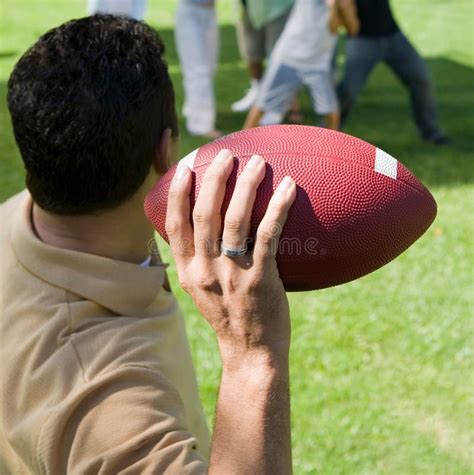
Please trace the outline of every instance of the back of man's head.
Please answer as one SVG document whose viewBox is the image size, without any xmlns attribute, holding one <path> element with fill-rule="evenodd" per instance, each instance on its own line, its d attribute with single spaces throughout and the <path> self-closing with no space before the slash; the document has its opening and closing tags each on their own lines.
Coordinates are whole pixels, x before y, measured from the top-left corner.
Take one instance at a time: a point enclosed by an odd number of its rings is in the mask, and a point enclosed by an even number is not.
<svg viewBox="0 0 474 475">
<path fill-rule="evenodd" d="M 117 206 L 135 193 L 148 175 L 164 130 L 170 127 L 174 136 L 178 133 L 173 87 L 163 57 L 164 47 L 157 33 L 145 24 L 131 19 L 106 15 L 98 15 L 68 22 L 44 34 L 23 56 L 16 65 L 8 83 L 8 101 L 15 137 L 24 162 L 27 174 L 27 186 L 35 202 L 43 209 L 57 214 L 83 214 Z"/>
</svg>

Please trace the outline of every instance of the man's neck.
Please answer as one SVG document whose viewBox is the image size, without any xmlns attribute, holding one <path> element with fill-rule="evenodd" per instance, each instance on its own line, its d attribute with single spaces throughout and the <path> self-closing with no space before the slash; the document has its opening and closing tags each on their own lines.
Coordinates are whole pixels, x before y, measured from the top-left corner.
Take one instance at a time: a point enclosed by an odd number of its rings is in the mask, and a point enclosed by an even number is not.
<svg viewBox="0 0 474 475">
<path fill-rule="evenodd" d="M 58 215 L 45 211 L 34 203 L 32 213 L 32 223 L 36 233 L 43 242 L 56 247 L 78 251 L 133 263 L 141 263 L 149 254 L 149 245 L 153 235 L 153 230 L 143 213 L 143 197 L 138 193 L 125 203 L 111 210 L 100 211 L 94 214 L 75 216 Z"/>
</svg>

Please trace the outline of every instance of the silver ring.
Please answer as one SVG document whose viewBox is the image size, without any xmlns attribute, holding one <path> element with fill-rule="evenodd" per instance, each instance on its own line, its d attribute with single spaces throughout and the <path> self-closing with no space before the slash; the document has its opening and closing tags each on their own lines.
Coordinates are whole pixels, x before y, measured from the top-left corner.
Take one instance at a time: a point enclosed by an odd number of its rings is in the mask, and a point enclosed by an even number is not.
<svg viewBox="0 0 474 475">
<path fill-rule="evenodd" d="M 232 258 L 239 257 L 244 255 L 247 253 L 248 249 L 247 245 L 243 246 L 243 247 L 238 249 L 230 248 L 225 247 L 223 243 L 221 243 L 221 252 L 226 256 Z"/>
</svg>

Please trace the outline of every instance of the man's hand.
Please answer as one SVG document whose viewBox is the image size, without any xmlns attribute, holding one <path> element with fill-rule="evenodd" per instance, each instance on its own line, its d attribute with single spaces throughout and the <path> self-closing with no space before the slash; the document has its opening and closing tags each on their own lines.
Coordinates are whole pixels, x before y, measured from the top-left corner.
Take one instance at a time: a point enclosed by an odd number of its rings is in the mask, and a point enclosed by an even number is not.
<svg viewBox="0 0 474 475">
<path fill-rule="evenodd" d="M 260 156 L 253 156 L 239 178 L 225 217 L 224 230 L 221 229 L 221 208 L 226 188 L 226 182 L 233 168 L 232 154 L 227 150 L 222 150 L 206 171 L 193 212 L 194 232 L 189 219 L 190 213 L 189 193 L 191 186 L 191 173 L 184 165 L 179 168 L 171 185 L 166 228 L 176 263 L 181 285 L 191 296 L 200 311 L 216 332 L 224 362 L 228 356 L 244 357 L 249 353 L 264 351 L 278 352 L 283 356 L 287 354 L 290 336 L 290 329 L 287 298 L 278 273 L 275 258 L 279 238 L 289 209 L 296 195 L 296 186 L 291 178 L 284 179 L 269 204 L 267 212 L 258 229 L 254 250 L 240 257 L 230 258 L 220 253 L 220 237 L 225 247 L 236 249 L 246 246 L 250 229 L 250 220 L 257 189 L 265 174 L 265 162 Z"/>
<path fill-rule="evenodd" d="M 253 156 L 239 177 L 225 217 L 224 230 L 221 224 L 221 209 L 226 189 L 226 182 L 230 175 L 234 164 L 231 152 L 223 149 L 206 171 L 193 212 L 194 231 L 190 221 L 190 209 L 191 171 L 184 165 L 179 165 L 169 191 L 166 229 L 176 264 L 181 285 L 191 296 L 200 311 L 216 332 L 223 364 L 223 373 L 218 403 L 210 470 L 217 473 L 290 473 L 291 467 L 288 380 L 288 355 L 290 339 L 290 325 L 288 303 L 275 261 L 280 236 L 289 210 L 296 196 L 296 185 L 290 177 L 285 178 L 279 185 L 258 228 L 256 239 L 252 250 L 240 257 L 227 257 L 220 252 L 220 239 L 226 248 L 239 249 L 246 245 L 250 229 L 250 220 L 257 189 L 265 176 L 265 163 L 261 157 Z"/>
</svg>

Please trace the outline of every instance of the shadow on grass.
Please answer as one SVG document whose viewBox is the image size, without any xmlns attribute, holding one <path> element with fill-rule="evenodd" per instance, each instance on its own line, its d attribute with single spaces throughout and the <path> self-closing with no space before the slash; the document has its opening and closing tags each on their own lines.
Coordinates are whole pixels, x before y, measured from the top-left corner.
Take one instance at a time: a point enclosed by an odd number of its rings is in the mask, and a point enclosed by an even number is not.
<svg viewBox="0 0 474 475">
<path fill-rule="evenodd" d="M 432 58 L 427 60 L 435 83 L 440 112 L 441 124 L 453 140 L 452 146 L 438 147 L 423 143 L 419 138 L 411 117 L 407 91 L 384 65 L 378 66 L 372 75 L 355 108 L 346 132 L 376 145 L 396 157 L 407 166 L 428 186 L 450 186 L 473 182 L 474 143 L 471 132 L 474 128 L 474 92 L 472 88 L 473 69 L 447 58 Z M 221 28 L 221 49 L 219 65 L 215 80 L 218 113 L 217 124 L 226 134 L 240 129 L 245 115 L 231 113 L 229 104 L 241 97 L 249 82 L 245 65 L 240 59 L 233 26 L 226 25 Z M 6 103 L 6 82 L 0 82 L 0 202 L 23 188 L 22 165 L 12 134 Z M 179 64 L 172 29 L 158 30 L 167 48 L 167 58 L 176 91 L 178 107 L 182 105 L 183 95 Z M 203 144 L 202 140 L 187 135 L 181 119 L 182 141 L 181 156 Z M 317 120 L 313 113 L 307 93 L 303 91 L 300 95 L 306 124 L 315 125 Z"/>
<path fill-rule="evenodd" d="M 17 55 L 17 51 L 9 50 L 7 51 L 1 51 L 0 54 L 0 59 L 13 57 L 13 56 Z"/>
</svg>

